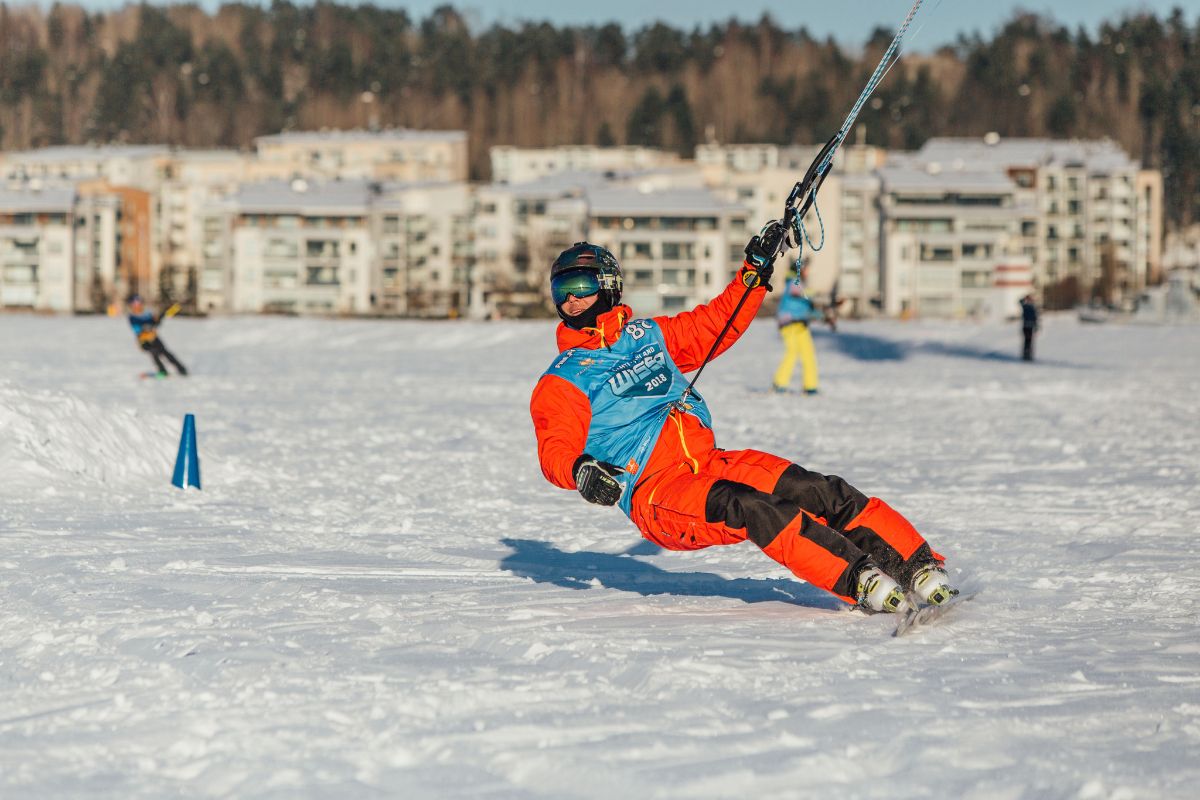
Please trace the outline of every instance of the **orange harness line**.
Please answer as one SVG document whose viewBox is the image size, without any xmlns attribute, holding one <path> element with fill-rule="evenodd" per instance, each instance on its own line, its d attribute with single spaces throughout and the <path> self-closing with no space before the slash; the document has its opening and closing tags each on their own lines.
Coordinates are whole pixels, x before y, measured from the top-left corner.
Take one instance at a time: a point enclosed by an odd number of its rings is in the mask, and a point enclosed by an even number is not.
<svg viewBox="0 0 1200 800">
<path fill-rule="evenodd" d="M 699 461 L 693 457 L 688 448 L 682 424 L 681 415 L 678 409 L 673 408 L 669 413 L 670 417 L 674 420 L 678 431 L 683 451 L 689 462 L 691 462 L 691 469 L 694 475 L 699 473 Z"/>
<path fill-rule="evenodd" d="M 611 345 L 608 341 L 603 327 L 587 327 L 580 329 L 583 331 L 594 331 L 600 336 L 600 346 L 605 347 L 610 347 Z M 623 311 L 618 310 L 617 315 L 617 337 L 614 337 L 614 344 L 624 326 L 625 316 Z"/>
</svg>

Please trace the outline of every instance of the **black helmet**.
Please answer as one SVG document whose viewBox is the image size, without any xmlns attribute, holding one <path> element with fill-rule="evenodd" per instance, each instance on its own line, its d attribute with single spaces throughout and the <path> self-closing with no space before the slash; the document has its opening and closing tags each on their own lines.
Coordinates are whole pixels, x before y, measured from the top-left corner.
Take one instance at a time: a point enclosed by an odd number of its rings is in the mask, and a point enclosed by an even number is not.
<svg viewBox="0 0 1200 800">
<path fill-rule="evenodd" d="M 557 277 L 573 271 L 585 270 L 597 273 L 600 298 L 610 309 L 620 302 L 623 284 L 621 269 L 616 257 L 607 248 L 586 242 L 577 242 L 558 256 L 552 264 L 550 276 L 552 288 Z M 562 304 L 556 301 L 556 306 Z"/>
</svg>

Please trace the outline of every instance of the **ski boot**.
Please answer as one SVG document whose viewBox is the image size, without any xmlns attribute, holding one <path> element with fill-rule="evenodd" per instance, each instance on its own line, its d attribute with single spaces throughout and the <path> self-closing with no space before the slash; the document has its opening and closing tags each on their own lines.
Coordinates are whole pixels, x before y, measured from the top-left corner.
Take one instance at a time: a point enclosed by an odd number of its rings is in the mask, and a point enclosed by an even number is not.
<svg viewBox="0 0 1200 800">
<path fill-rule="evenodd" d="M 909 605 L 904 593 L 898 583 L 874 566 L 867 566 L 860 571 L 857 579 L 856 598 L 858 607 L 875 612 L 896 613 L 907 609 Z"/>
<path fill-rule="evenodd" d="M 949 577 L 941 564 L 934 562 L 924 566 L 914 573 L 911 584 L 911 590 L 914 596 L 921 602 L 936 605 L 943 605 L 953 597 L 959 594 L 959 590 L 950 586 Z"/>
</svg>

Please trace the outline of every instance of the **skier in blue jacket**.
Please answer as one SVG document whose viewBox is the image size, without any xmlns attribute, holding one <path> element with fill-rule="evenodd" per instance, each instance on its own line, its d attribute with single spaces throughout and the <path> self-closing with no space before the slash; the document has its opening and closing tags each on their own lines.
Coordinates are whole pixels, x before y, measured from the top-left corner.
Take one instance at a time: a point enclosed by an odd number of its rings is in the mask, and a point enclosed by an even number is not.
<svg viewBox="0 0 1200 800">
<path fill-rule="evenodd" d="M 773 387 L 776 392 L 785 392 L 789 386 L 796 361 L 801 360 L 803 387 L 806 394 L 812 395 L 817 393 L 819 380 L 815 349 L 809 326 L 810 322 L 821 317 L 807 291 L 806 283 L 808 266 L 798 261 L 784 285 L 776 317 L 781 337 L 785 346 L 785 353 L 774 374 Z"/>
</svg>

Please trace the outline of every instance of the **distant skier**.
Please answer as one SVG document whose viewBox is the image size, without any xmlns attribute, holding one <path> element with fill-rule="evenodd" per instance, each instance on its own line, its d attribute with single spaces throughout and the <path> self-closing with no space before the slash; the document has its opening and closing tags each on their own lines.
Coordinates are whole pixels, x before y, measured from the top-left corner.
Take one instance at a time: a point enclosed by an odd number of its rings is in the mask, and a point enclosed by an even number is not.
<svg viewBox="0 0 1200 800">
<path fill-rule="evenodd" d="M 1023 347 L 1023 360 L 1030 361 L 1034 360 L 1033 351 L 1034 337 L 1039 328 L 1039 314 L 1032 294 L 1028 294 L 1020 300 L 1022 319 Z"/>
<path fill-rule="evenodd" d="M 920 600 L 941 605 L 954 594 L 940 557 L 904 517 L 878 498 L 869 498 L 840 477 L 818 474 L 777 456 L 754 450 L 717 449 L 706 402 L 695 392 L 684 401 L 685 373 L 698 370 L 746 288 L 754 287 L 716 354 L 726 351 L 748 327 L 764 299 L 773 267 L 771 258 L 786 231 L 775 221 L 747 244 L 745 262 L 733 281 L 713 301 L 674 316 L 636 319 L 628 306 L 621 305 L 622 275 L 617 259 L 606 248 L 583 241 L 562 252 L 551 267 L 551 294 L 562 323 L 556 329 L 560 354 L 539 381 L 530 400 L 541 468 L 549 481 L 600 505 L 619 505 L 647 539 L 669 550 L 689 550 L 750 540 L 800 578 L 864 609 L 895 612 L 907 606 L 904 590 L 912 590 Z M 741 412 L 752 417 L 757 410 L 747 406 Z"/>
<path fill-rule="evenodd" d="M 810 322 L 822 317 L 807 292 L 807 282 L 808 266 L 798 262 L 790 273 L 784 286 L 776 317 L 785 352 L 774 374 L 773 389 L 777 392 L 786 392 L 789 386 L 796 361 L 801 360 L 803 389 L 806 394 L 813 395 L 817 393 L 819 380 L 815 349 L 809 326 Z"/>
<path fill-rule="evenodd" d="M 167 348 L 158 334 L 157 329 L 163 319 L 173 316 L 179 309 L 178 304 L 174 304 L 161 314 L 155 315 L 148 311 L 140 295 L 134 294 L 127 299 L 129 310 L 128 319 L 141 348 L 150 354 L 157 368 L 157 377 L 166 377 L 168 373 L 163 358 L 174 365 L 179 375 L 184 376 L 188 374 L 187 369 Z"/>
</svg>

